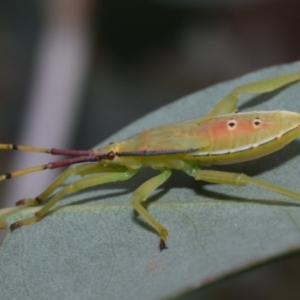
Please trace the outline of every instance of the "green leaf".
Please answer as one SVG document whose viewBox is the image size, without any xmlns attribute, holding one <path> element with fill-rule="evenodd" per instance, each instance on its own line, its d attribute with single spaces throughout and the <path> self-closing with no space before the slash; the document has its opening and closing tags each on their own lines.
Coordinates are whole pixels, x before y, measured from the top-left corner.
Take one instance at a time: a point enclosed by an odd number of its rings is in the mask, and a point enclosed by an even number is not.
<svg viewBox="0 0 300 300">
<path fill-rule="evenodd" d="M 149 199 L 148 211 L 169 230 L 168 250 L 159 253 L 157 235 L 134 211 L 130 203 L 131 193 L 144 181 L 156 173 L 152 170 L 144 169 L 128 182 L 112 183 L 77 193 L 62 200 L 58 205 L 63 207 L 46 216 L 41 222 L 6 233 L 0 252 L 0 299 L 160 299 L 177 295 L 299 249 L 300 245 L 300 208 L 297 202 L 252 186 L 242 188 L 198 182 L 180 172 L 174 172 L 170 180 L 160 188 Z M 106 142 L 121 140 L 144 128 L 195 117 L 206 114 L 218 100 L 236 86 L 259 79 L 300 70 L 300 62 L 259 71 L 229 82 L 223 83 L 193 94 L 160 109 L 139 120 L 117 133 Z M 298 139 L 281 151 L 255 161 L 224 167 L 218 169 L 245 173 L 299 191 L 300 158 L 299 153 L 300 144 Z M 279 91 L 255 97 L 243 96 L 239 110 L 284 110 L 299 111 L 300 84 L 296 83 Z M 0 211 L 0 218 L 8 223 L 30 216 L 37 208 L 12 208 Z M 69 182 L 78 178 L 72 177 Z"/>
</svg>

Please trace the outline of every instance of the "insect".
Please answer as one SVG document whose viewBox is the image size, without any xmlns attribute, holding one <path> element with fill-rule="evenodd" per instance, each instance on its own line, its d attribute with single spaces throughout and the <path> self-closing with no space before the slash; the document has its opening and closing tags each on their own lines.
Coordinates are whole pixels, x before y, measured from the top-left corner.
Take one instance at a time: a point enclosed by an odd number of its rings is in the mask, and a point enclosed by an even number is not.
<svg viewBox="0 0 300 300">
<path fill-rule="evenodd" d="M 11 230 L 40 221 L 59 200 L 69 193 L 74 193 L 83 189 L 105 183 L 128 180 L 133 176 L 143 167 L 151 167 L 160 173 L 145 182 L 135 190 L 132 196 L 132 204 L 134 208 L 156 231 L 160 238 L 159 246 L 160 250 L 165 249 L 168 236 L 168 231 L 143 207 L 142 202 L 146 200 L 150 193 L 162 184 L 170 177 L 172 169 L 180 170 L 197 179 L 208 182 L 241 186 L 252 184 L 283 195 L 300 200 L 300 193 L 242 174 L 211 170 L 203 170 L 198 166 L 205 165 L 219 165 L 232 164 L 252 160 L 267 155 L 280 149 L 295 139 L 300 133 L 300 113 L 285 111 L 259 111 L 236 113 L 238 99 L 241 94 L 258 94 L 270 92 L 292 83 L 300 80 L 300 72 L 266 79 L 241 86 L 236 88 L 218 102 L 206 116 L 144 130 L 118 143 L 111 143 L 101 148 L 94 150 L 75 150 L 51 149 L 9 144 L 0 144 L 0 149 L 48 153 L 54 155 L 66 155 L 70 158 L 5 174 L 0 177 L 0 181 L 41 170 L 58 168 L 64 166 L 73 165 L 66 170 L 36 198 L 19 200 L 16 204 L 28 206 L 37 205 L 45 201 L 51 193 L 71 175 L 80 175 L 82 178 L 64 187 L 57 193 L 31 217 L 16 222 L 10 225 Z M 87 173 L 92 176 L 84 177 Z"/>
</svg>

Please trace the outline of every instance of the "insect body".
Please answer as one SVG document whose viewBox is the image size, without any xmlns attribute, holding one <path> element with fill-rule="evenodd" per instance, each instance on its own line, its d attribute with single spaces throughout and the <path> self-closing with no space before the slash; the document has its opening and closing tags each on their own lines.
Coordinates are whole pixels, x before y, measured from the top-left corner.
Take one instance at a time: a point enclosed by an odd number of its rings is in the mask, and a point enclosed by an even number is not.
<svg viewBox="0 0 300 300">
<path fill-rule="evenodd" d="M 92 176 L 82 178 L 64 187 L 39 210 L 32 217 L 15 222 L 10 226 L 11 230 L 39 221 L 47 214 L 53 205 L 66 195 L 90 187 L 110 182 L 127 180 L 137 173 L 142 167 L 150 167 L 159 171 L 158 175 L 148 180 L 135 190 L 132 196 L 132 205 L 136 210 L 157 232 L 160 237 L 160 250 L 165 249 L 168 236 L 168 231 L 148 213 L 141 203 L 146 200 L 150 193 L 167 180 L 171 174 L 172 169 L 181 170 L 196 179 L 214 183 L 221 183 L 239 186 L 253 184 L 283 195 L 300 200 L 300 193 L 242 174 L 210 170 L 203 170 L 198 166 L 205 165 L 216 165 L 231 164 L 255 159 L 279 150 L 292 141 L 300 134 L 300 114 L 295 112 L 281 111 L 260 111 L 241 113 L 236 113 L 239 94 L 249 93 L 256 94 L 272 91 L 296 81 L 300 81 L 300 73 L 294 73 L 263 80 L 238 87 L 224 98 L 220 100 L 206 116 L 199 118 L 161 126 L 151 129 L 147 129 L 119 143 L 112 143 L 99 149 L 86 151 L 74 150 L 49 149 L 18 145 L 0 144 L 0 149 L 40 152 L 56 155 L 69 155 L 71 158 L 13 172 L 0 176 L 0 181 L 44 169 L 52 169 L 68 165 L 72 166 L 66 170 L 44 191 L 34 199 L 22 199 L 15 204 L 20 205 L 36 205 L 42 202 L 62 183 L 72 174 L 83 176 L 92 173 Z M 72 164 L 90 162 L 82 164 Z"/>
</svg>

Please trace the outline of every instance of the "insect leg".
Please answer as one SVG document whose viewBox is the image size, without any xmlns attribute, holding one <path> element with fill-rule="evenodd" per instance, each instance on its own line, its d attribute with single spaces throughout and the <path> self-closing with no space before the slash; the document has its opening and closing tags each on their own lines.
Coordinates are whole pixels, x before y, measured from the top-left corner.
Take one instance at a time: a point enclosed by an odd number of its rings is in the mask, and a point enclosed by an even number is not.
<svg viewBox="0 0 300 300">
<path fill-rule="evenodd" d="M 220 171 L 204 170 L 200 169 L 188 174 L 192 176 L 197 180 L 201 180 L 214 183 L 228 184 L 233 185 L 240 186 L 244 186 L 250 184 L 252 184 L 274 192 L 294 199 L 300 200 L 300 193 L 277 185 L 272 183 L 255 178 L 253 178 L 241 173 L 225 172 Z"/>
<path fill-rule="evenodd" d="M 83 176 L 89 174 L 97 173 L 114 172 L 124 170 L 124 171 L 127 169 L 119 167 L 120 168 L 112 167 L 104 167 L 103 165 L 96 163 L 92 164 L 85 164 L 75 165 L 67 169 L 58 176 L 40 195 L 33 199 L 22 199 L 16 202 L 17 206 L 21 205 L 32 206 L 40 204 L 42 202 L 58 187 L 71 175 L 78 175 Z"/>
<path fill-rule="evenodd" d="M 148 180 L 136 189 L 132 196 L 132 204 L 135 209 L 158 233 L 160 237 L 160 244 L 159 246 L 161 251 L 166 248 L 165 242 L 168 237 L 168 231 L 150 215 L 147 211 L 140 203 L 146 200 L 150 193 L 163 183 L 169 178 L 171 174 L 171 170 L 166 170 L 162 171 L 162 173 Z"/>
<path fill-rule="evenodd" d="M 260 94 L 270 92 L 280 88 L 284 86 L 300 80 L 300 72 L 296 72 L 298 73 L 293 73 L 261 80 L 253 83 L 243 85 L 238 87 L 233 90 L 225 97 L 218 102 L 207 115 L 214 116 L 231 113 L 237 111 L 237 107 L 238 97 L 242 94 Z"/>
<path fill-rule="evenodd" d="M 128 179 L 132 177 L 138 170 L 128 170 L 124 171 L 117 171 L 109 173 L 103 173 L 80 179 L 66 186 L 61 190 L 48 202 L 39 210 L 35 214 L 34 216 L 26 219 L 21 220 L 11 224 L 10 229 L 14 230 L 24 225 L 28 225 L 36 222 L 42 219 L 57 202 L 66 195 L 72 193 L 94 186 L 106 183 L 118 181 L 123 181 Z"/>
</svg>

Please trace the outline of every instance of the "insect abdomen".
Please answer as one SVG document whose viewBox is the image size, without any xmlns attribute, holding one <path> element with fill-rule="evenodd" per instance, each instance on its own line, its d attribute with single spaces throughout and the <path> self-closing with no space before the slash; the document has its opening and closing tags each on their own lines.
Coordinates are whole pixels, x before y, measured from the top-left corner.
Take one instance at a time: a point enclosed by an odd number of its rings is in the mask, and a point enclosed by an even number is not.
<svg viewBox="0 0 300 300">
<path fill-rule="evenodd" d="M 280 149 L 293 140 L 300 134 L 300 114 L 286 111 L 274 111 L 270 112 L 257 112 L 233 114 L 220 116 L 215 118 L 211 121 L 201 126 L 200 131 L 204 131 L 206 136 L 209 135 L 211 143 L 210 146 L 193 154 L 193 156 L 201 164 L 231 164 L 255 159 L 267 155 Z"/>
</svg>

